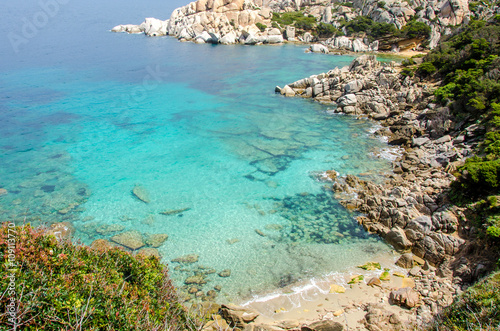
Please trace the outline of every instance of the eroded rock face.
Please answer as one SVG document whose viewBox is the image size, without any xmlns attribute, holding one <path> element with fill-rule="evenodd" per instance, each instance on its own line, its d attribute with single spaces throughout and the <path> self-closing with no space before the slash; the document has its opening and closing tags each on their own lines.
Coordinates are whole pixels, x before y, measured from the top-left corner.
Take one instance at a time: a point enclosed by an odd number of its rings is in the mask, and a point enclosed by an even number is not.
<svg viewBox="0 0 500 331">
<path fill-rule="evenodd" d="M 220 315 L 227 321 L 230 327 L 244 329 L 246 323 L 248 323 L 256 319 L 260 315 L 256 311 L 242 307 L 234 305 L 228 304 L 226 305 L 222 305 L 219 311 Z"/>
<path fill-rule="evenodd" d="M 378 304 L 369 304 L 365 309 L 367 312 L 363 320 L 366 328 L 371 331 L 376 331 L 383 330 L 392 331 L 407 330 L 408 328 L 402 322 L 399 317 L 395 314 L 385 309 L 382 305 Z"/>
<path fill-rule="evenodd" d="M 159 36 L 170 35 L 184 41 L 193 41 L 197 43 L 212 43 L 231 44 L 240 42 L 245 44 L 280 43 L 284 40 L 283 36 L 290 41 L 299 40 L 308 43 L 314 42 L 317 38 L 307 31 L 302 35 L 297 35 L 294 26 L 281 26 L 279 35 L 271 34 L 271 20 L 273 12 L 280 13 L 302 10 L 304 15 L 314 17 L 318 23 L 330 24 L 339 29 L 343 21 L 349 21 L 360 15 L 367 16 L 376 22 L 392 24 L 400 30 L 413 17 L 431 27 L 430 48 L 435 47 L 441 36 L 451 33 L 450 26 L 463 24 L 469 20 L 468 0 L 443 0 L 439 1 L 419 0 L 412 3 L 388 0 L 381 6 L 375 1 L 368 2 L 359 0 L 353 1 L 353 8 L 344 6 L 340 3 L 327 0 L 304 1 L 295 0 L 199 0 L 174 10 L 169 19 L 163 21 L 155 18 L 148 18 L 140 25 L 127 24 L 113 27 L 112 32 L 144 33 L 149 36 Z M 382 50 L 402 50 L 419 48 L 423 39 L 401 40 L 394 37 L 374 41 L 352 37 L 336 36 L 323 42 L 324 46 L 335 49 L 345 49 L 356 52 L 364 52 Z M 255 24 L 261 24 L 269 27 L 261 32 Z M 204 32 L 210 34 L 211 38 L 202 38 Z"/>
<path fill-rule="evenodd" d="M 396 290 L 390 293 L 390 300 L 395 304 L 408 308 L 413 308 L 413 307 L 417 306 L 420 301 L 420 297 L 418 293 L 412 289 L 408 287 L 407 287 Z"/>
<path fill-rule="evenodd" d="M 153 18 L 147 18 L 141 25 L 121 25 L 114 27 L 111 31 L 115 32 L 144 33 L 149 36 L 161 36 L 170 35 L 184 41 L 193 41 L 197 43 L 215 43 L 228 44 L 241 43 L 250 45 L 262 43 L 276 44 L 284 41 L 281 31 L 271 28 L 272 11 L 268 8 L 262 8 L 262 1 L 236 0 L 215 1 L 211 0 L 199 0 L 174 10 L 169 19 L 164 21 Z M 293 29 L 287 29 L 287 35 L 291 40 L 295 37 Z M 270 27 L 261 31 L 256 24 L 264 25 Z"/>
<path fill-rule="evenodd" d="M 337 176 L 329 179 L 333 182 L 332 190 L 344 206 L 361 212 L 366 216 L 358 217 L 358 221 L 367 231 L 378 234 L 400 251 L 411 251 L 413 260 L 424 259 L 432 266 L 438 266 L 439 273 L 443 275 L 453 274 L 449 267 L 439 267 L 463 248 L 466 241 L 461 238 L 459 215 L 463 215 L 459 208 L 451 206 L 443 196 L 455 178 L 450 174 L 459 164 L 463 164 L 474 146 L 471 138 L 465 143 L 465 136 L 452 137 L 449 109 L 432 104 L 432 92 L 418 81 L 400 75 L 397 65 L 379 63 L 374 56 L 365 55 L 355 59 L 349 66 L 306 78 L 287 85 L 281 92 L 285 96 L 311 97 L 320 102 L 333 105 L 334 112 L 356 115 L 364 115 L 381 122 L 383 127 L 376 133 L 387 137 L 389 143 L 406 147 L 393 161 L 393 174 L 386 176 L 383 185 L 363 180 L 351 175 Z M 411 260 L 402 258 L 398 264 L 408 268 L 413 267 Z"/>
</svg>

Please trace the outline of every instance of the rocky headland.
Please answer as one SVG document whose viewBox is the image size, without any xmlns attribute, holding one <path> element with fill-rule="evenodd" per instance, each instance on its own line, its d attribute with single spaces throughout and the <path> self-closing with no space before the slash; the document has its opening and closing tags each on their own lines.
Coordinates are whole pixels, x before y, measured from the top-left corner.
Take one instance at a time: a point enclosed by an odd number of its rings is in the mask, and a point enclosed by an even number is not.
<svg viewBox="0 0 500 331">
<path fill-rule="evenodd" d="M 369 232 L 376 233 L 404 255 L 398 260 L 397 264 L 411 269 L 408 276 L 416 278 L 416 288 L 420 302 L 415 314 L 422 322 L 451 303 L 453 294 L 461 291 L 461 287 L 476 281 L 490 271 L 493 266 L 486 253 L 474 244 L 473 238 L 475 230 L 472 220 L 467 218 L 463 209 L 451 204 L 447 194 L 455 177 L 451 174 L 470 157 L 484 128 L 476 124 L 461 129 L 448 108 L 433 104 L 432 84 L 415 77 L 401 75 L 401 65 L 394 62 L 378 62 L 375 56 L 364 55 L 357 58 L 348 66 L 300 80 L 282 87 L 276 87 L 275 91 L 287 97 L 297 97 L 310 98 L 332 106 L 332 112 L 370 118 L 379 123 L 381 127 L 374 134 L 386 138 L 389 144 L 401 146 L 404 153 L 393 162 L 393 173 L 386 176 L 383 183 L 376 183 L 348 174 L 339 174 L 335 171 L 327 171 L 322 178 L 331 182 L 334 195 L 347 209 L 361 212 L 362 216 L 357 217 L 358 222 Z M 413 268 L 416 263 L 421 265 L 418 269 Z M 437 286 L 439 294 L 432 292 Z"/>
<path fill-rule="evenodd" d="M 480 3 L 475 5 L 474 12 L 469 11 L 468 0 L 444 0 L 438 1 L 416 0 L 404 2 L 391 0 L 385 1 L 352 1 L 320 0 L 316 1 L 284 0 L 273 1 L 265 0 L 199 0 L 174 10 L 169 19 L 163 20 L 148 17 L 141 25 L 127 24 L 114 27 L 112 32 L 144 33 L 148 36 L 173 36 L 182 41 L 192 41 L 198 43 L 233 44 L 238 43 L 250 45 L 261 44 L 272 44 L 296 41 L 310 43 L 318 42 L 331 49 L 339 49 L 356 52 L 377 51 L 399 51 L 411 49 L 434 48 L 442 36 L 451 34 L 454 26 L 465 24 L 472 18 L 479 18 L 493 14 L 496 9 Z M 385 24 L 385 30 L 370 36 L 369 28 L 362 24 L 358 30 L 352 31 L 347 23 L 364 16 L 375 24 Z M 424 25 L 429 29 L 423 34 L 415 33 L 413 25 L 410 29 L 412 33 L 398 36 L 396 32 L 416 22 Z M 387 30 L 387 25 L 392 25 L 396 30 Z"/>
</svg>

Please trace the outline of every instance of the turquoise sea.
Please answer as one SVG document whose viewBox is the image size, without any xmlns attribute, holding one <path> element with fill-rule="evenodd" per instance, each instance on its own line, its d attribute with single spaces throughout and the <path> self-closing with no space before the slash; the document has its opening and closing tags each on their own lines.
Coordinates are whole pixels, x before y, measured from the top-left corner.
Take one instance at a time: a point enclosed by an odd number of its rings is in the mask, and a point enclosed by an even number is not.
<svg viewBox="0 0 500 331">
<path fill-rule="evenodd" d="M 171 37 L 149 38 L 142 35 L 113 34 L 109 30 L 117 24 L 140 23 L 147 17 L 167 18 L 173 9 L 186 3 L 182 1 L 76 1 L 30 1 L 2 3 L 0 64 L 0 184 L 9 194 L 0 197 L 0 218 L 4 221 L 43 223 L 69 221 L 76 227 L 75 237 L 87 245 L 99 238 L 107 239 L 123 231 L 136 230 L 145 235 L 167 233 L 169 239 L 158 249 L 169 266 L 172 277 L 183 291 L 185 278 L 203 272 L 207 283 L 197 287 L 205 293 L 220 284 L 218 300 L 235 302 L 276 291 L 297 282 L 340 272 L 390 252 L 389 247 L 375 237 L 367 234 L 355 223 L 355 214 L 347 212 L 335 201 L 327 183 L 317 179 L 323 171 L 334 169 L 341 174 L 376 175 L 390 170 L 388 146 L 371 136 L 372 122 L 333 114 L 328 106 L 297 98 L 285 98 L 274 93 L 274 87 L 348 64 L 354 57 L 305 53 L 304 45 L 258 46 L 221 46 L 181 43 Z M 199 254 L 199 262 L 183 265 L 169 261 L 185 254 Z M 150 202 L 139 201 L 131 192 L 137 185 L 147 192 Z M 221 277 L 216 274 L 225 269 L 231 269 L 231 277 Z M 159 213 L 187 208 L 184 212 L 168 215 Z"/>
</svg>

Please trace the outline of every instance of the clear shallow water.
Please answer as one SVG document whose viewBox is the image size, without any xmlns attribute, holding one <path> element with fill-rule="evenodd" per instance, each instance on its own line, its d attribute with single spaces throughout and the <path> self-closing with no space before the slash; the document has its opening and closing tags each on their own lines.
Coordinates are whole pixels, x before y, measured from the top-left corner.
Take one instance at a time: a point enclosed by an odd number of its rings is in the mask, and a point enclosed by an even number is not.
<svg viewBox="0 0 500 331">
<path fill-rule="evenodd" d="M 202 271 L 231 269 L 231 276 L 222 278 L 213 273 L 206 275 L 207 284 L 198 287 L 205 292 L 217 285 L 223 286 L 218 300 L 236 301 L 286 286 L 293 282 L 344 270 L 390 251 L 386 245 L 365 233 L 316 178 L 317 173 L 331 169 L 345 173 L 379 173 L 388 170 L 389 162 L 376 156 L 386 146 L 369 136 L 371 123 L 328 113 L 328 107 L 305 100 L 274 95 L 274 87 L 317 73 L 348 64 L 353 58 L 304 53 L 304 47 L 291 45 L 254 47 L 197 45 L 168 38 L 147 38 L 141 35 L 112 34 L 108 30 L 114 25 L 130 22 L 141 22 L 144 16 L 161 16 L 156 13 L 144 13 L 148 6 L 168 13 L 180 3 L 164 5 L 153 1 L 144 4 L 120 3 L 101 5 L 98 11 L 89 4 L 67 3 L 43 29 L 16 53 L 9 47 L 1 49 L 0 82 L 0 185 L 10 193 L 0 198 L 1 219 L 37 222 L 71 221 L 77 229 L 76 237 L 88 244 L 99 238 L 109 238 L 118 232 L 102 231 L 102 225 L 118 225 L 124 230 L 137 230 L 144 234 L 165 233 L 170 237 L 159 250 L 166 262 L 184 254 L 199 254 L 199 262 L 188 265 L 169 263 L 173 279 L 181 286 L 186 278 Z M 41 9 L 34 3 L 19 5 L 9 4 L 8 31 L 20 33 L 13 23 Z M 130 193 L 136 184 L 148 191 L 150 202 L 145 204 Z M 159 212 L 190 208 L 181 214 L 166 216 Z M 63 34 L 60 29 L 69 26 L 75 33 Z"/>
</svg>

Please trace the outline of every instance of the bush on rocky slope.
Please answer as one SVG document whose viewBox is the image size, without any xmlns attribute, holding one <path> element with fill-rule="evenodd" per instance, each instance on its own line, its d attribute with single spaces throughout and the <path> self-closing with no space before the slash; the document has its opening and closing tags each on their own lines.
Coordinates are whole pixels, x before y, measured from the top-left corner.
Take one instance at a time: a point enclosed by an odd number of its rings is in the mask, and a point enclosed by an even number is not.
<svg viewBox="0 0 500 331">
<path fill-rule="evenodd" d="M 493 274 L 471 287 L 460 296 L 456 298 L 453 304 L 445 309 L 437 318 L 434 324 L 430 329 L 441 330 L 452 330 L 456 331 L 467 330 L 500 330 L 500 271 Z"/>
<path fill-rule="evenodd" d="M 178 301 L 175 290 L 167 274 L 167 268 L 155 257 L 134 256 L 117 248 L 97 251 L 85 246 L 78 246 L 66 241 L 59 241 L 53 236 L 44 234 L 44 229 L 39 228 L 35 229 L 30 226 L 12 227 L 5 223 L 0 228 L 0 253 L 2 265 L 0 276 L 1 306 L 6 307 L 17 305 L 17 314 L 9 315 L 9 310 L 5 309 L 0 312 L 0 325 L 12 325 L 18 322 L 18 329 L 32 330 L 192 330 L 199 327 Z"/>
<path fill-rule="evenodd" d="M 423 76 L 434 76 L 442 80 L 442 84 L 436 91 L 437 100 L 452 109 L 455 116 L 462 121 L 462 126 L 469 125 L 474 123 L 486 133 L 476 149 L 476 156 L 468 159 L 459 176 L 459 180 L 455 185 L 455 196 L 463 200 L 469 200 L 497 194 L 500 189 L 500 94 L 500 20 L 495 17 L 488 22 L 482 21 L 472 21 L 460 32 L 441 42 L 436 49 L 427 55 L 417 72 Z M 439 69 L 435 70 L 426 70 L 432 66 Z"/>
</svg>

